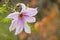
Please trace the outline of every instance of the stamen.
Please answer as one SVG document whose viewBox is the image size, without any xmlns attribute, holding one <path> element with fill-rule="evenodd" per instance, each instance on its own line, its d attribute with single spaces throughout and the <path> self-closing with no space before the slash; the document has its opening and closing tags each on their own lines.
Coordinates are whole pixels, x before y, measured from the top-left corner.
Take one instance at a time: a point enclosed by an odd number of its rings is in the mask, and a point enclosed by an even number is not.
<svg viewBox="0 0 60 40">
<path fill-rule="evenodd" d="M 19 17 L 22 18 L 23 17 L 23 13 L 19 14 Z"/>
</svg>

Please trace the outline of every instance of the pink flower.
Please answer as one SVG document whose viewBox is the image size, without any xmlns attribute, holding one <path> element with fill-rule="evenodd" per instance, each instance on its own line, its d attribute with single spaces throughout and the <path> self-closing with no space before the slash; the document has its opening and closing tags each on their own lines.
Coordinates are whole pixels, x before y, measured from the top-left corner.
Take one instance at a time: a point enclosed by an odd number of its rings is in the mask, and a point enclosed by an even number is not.
<svg viewBox="0 0 60 40">
<path fill-rule="evenodd" d="M 32 16 L 35 16 L 37 13 L 37 8 L 30 8 L 26 9 L 26 6 L 22 3 L 19 4 L 23 7 L 22 8 L 21 12 L 15 12 L 8 15 L 7 18 L 9 18 L 13 19 L 10 27 L 9 28 L 10 31 L 12 31 L 16 29 L 15 35 L 16 35 L 22 32 L 23 30 L 23 28 L 26 33 L 31 33 L 30 27 L 27 25 L 27 22 L 32 23 L 36 21 L 35 17 Z"/>
</svg>

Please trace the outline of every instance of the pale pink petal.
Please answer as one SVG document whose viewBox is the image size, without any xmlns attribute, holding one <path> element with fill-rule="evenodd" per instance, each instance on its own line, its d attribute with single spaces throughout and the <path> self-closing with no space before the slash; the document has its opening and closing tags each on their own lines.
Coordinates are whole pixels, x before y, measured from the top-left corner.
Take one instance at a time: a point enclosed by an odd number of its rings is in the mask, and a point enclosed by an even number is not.
<svg viewBox="0 0 60 40">
<path fill-rule="evenodd" d="M 16 28 L 17 24 L 17 21 L 15 20 L 13 20 L 10 27 L 9 28 L 10 31 L 12 31 Z"/>
<path fill-rule="evenodd" d="M 26 8 L 25 4 L 21 3 L 20 3 L 22 7 L 22 11 L 24 11 Z"/>
<path fill-rule="evenodd" d="M 30 27 L 27 25 L 27 23 L 24 18 L 21 20 L 21 24 L 22 26 L 20 27 L 23 27 L 26 33 L 31 33 Z"/>
<path fill-rule="evenodd" d="M 15 20 L 13 20 L 10 27 L 9 28 L 10 31 L 13 31 L 16 27 L 15 26 L 15 22 L 16 24 Z"/>
<path fill-rule="evenodd" d="M 28 8 L 25 13 L 25 15 L 34 16 L 36 15 L 38 11 L 37 12 L 37 8 Z"/>
<path fill-rule="evenodd" d="M 18 27 L 17 25 L 15 34 L 16 35 L 22 32 L 23 28 L 23 25 L 21 20 L 22 19 L 18 20 Z"/>
<path fill-rule="evenodd" d="M 15 35 L 16 35 L 22 32 L 23 28 L 24 27 L 20 25 L 20 26 L 16 28 L 16 30 Z"/>
<path fill-rule="evenodd" d="M 25 16 L 24 15 L 25 20 L 30 23 L 32 23 L 36 21 L 36 18 L 35 17 Z"/>
<path fill-rule="evenodd" d="M 16 19 L 17 20 L 13 20 L 9 28 L 10 31 L 13 31 L 18 25 L 18 20 Z"/>
<path fill-rule="evenodd" d="M 18 16 L 19 12 L 16 12 L 9 14 L 6 18 L 16 19 Z"/>
<path fill-rule="evenodd" d="M 24 29 L 26 33 L 31 33 L 30 27 L 28 26 L 26 21 L 25 20 Z"/>
</svg>

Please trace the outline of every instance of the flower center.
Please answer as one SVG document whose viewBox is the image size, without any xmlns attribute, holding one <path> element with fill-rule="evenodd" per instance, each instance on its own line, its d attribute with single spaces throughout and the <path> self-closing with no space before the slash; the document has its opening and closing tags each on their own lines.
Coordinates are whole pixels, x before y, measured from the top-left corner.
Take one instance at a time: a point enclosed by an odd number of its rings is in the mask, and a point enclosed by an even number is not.
<svg viewBox="0 0 60 40">
<path fill-rule="evenodd" d="M 19 13 L 19 17 L 22 18 L 24 16 L 22 12 L 20 15 Z"/>
</svg>

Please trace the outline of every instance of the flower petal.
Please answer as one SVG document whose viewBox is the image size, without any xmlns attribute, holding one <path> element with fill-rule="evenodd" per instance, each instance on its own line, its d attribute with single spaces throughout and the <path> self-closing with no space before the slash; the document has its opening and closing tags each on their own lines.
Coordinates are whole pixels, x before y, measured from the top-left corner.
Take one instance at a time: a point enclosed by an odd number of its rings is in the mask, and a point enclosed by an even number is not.
<svg viewBox="0 0 60 40">
<path fill-rule="evenodd" d="M 25 16 L 24 15 L 25 20 L 30 23 L 32 23 L 36 21 L 36 18 L 35 17 Z"/>
<path fill-rule="evenodd" d="M 11 26 L 9 28 L 10 31 L 12 31 L 16 28 L 17 24 L 17 21 L 15 20 L 13 20 Z"/>
<path fill-rule="evenodd" d="M 21 20 L 17 20 L 19 21 L 18 24 L 17 28 L 16 29 L 15 35 L 16 35 L 22 32 L 23 28 L 23 25 Z"/>
<path fill-rule="evenodd" d="M 37 12 L 37 8 L 28 8 L 26 13 L 25 14 L 25 15 L 34 16 L 36 15 L 38 11 Z"/>
<path fill-rule="evenodd" d="M 25 4 L 21 3 L 20 3 L 22 7 L 22 11 L 24 11 L 26 8 Z"/>
<path fill-rule="evenodd" d="M 25 22 L 24 27 L 25 32 L 27 33 L 31 33 L 30 27 L 27 25 L 27 22 Z"/>
<path fill-rule="evenodd" d="M 23 27 L 26 33 L 31 33 L 30 27 L 28 26 L 26 20 L 25 22 L 24 17 L 21 21 L 21 25 L 23 25 Z"/>
<path fill-rule="evenodd" d="M 22 32 L 23 28 L 24 27 L 20 26 L 16 28 L 16 30 L 15 35 L 16 35 Z"/>
<path fill-rule="evenodd" d="M 19 12 L 16 12 L 9 14 L 6 18 L 16 19 L 18 16 Z"/>
</svg>

